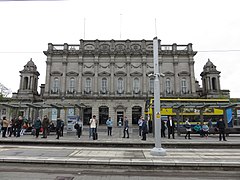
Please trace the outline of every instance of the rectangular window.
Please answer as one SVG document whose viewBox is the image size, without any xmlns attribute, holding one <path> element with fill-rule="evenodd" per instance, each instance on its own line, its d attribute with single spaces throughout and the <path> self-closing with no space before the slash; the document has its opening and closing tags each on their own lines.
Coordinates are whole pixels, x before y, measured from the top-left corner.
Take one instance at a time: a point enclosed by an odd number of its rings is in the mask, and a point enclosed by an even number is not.
<svg viewBox="0 0 240 180">
<path fill-rule="evenodd" d="M 186 78 L 182 79 L 181 84 L 182 89 L 182 93 L 186 94 L 187 90 L 187 88 L 186 79 L 184 79 Z"/>
<path fill-rule="evenodd" d="M 167 78 L 166 83 L 166 93 L 169 94 L 171 93 L 170 80 L 171 79 Z"/>
<path fill-rule="evenodd" d="M 107 79 L 105 78 L 102 79 L 101 89 L 102 93 L 106 93 L 107 91 Z"/>
<path fill-rule="evenodd" d="M 69 92 L 73 93 L 75 90 L 75 80 L 76 79 L 72 78 L 70 80 L 69 88 Z"/>
<path fill-rule="evenodd" d="M 85 90 L 86 93 L 91 93 L 91 80 L 92 79 L 88 78 L 86 79 Z"/>
</svg>

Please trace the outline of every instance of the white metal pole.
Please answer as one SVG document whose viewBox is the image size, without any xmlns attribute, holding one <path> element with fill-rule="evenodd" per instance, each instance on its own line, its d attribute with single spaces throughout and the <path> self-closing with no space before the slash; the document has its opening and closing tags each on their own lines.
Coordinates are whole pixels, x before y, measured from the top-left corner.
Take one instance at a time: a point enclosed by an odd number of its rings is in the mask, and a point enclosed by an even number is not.
<svg viewBox="0 0 240 180">
<path fill-rule="evenodd" d="M 166 155 L 166 151 L 161 147 L 161 122 L 160 103 L 160 81 L 159 83 L 160 75 L 158 61 L 158 40 L 156 36 L 153 40 L 153 52 L 154 74 L 155 78 L 154 83 L 154 121 L 155 139 L 155 146 L 151 151 L 151 155 L 159 156 L 163 156 Z"/>
</svg>

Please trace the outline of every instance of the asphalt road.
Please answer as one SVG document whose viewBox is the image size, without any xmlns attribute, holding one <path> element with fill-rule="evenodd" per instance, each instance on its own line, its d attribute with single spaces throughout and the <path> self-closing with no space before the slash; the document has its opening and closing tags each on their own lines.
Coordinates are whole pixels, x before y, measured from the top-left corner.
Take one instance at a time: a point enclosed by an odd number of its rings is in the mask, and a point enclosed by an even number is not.
<svg viewBox="0 0 240 180">
<path fill-rule="evenodd" d="M 131 168 L 131 166 L 122 166 L 119 169 L 117 165 L 107 169 L 103 164 L 102 167 L 96 166 L 79 166 L 77 163 L 76 166 L 69 166 L 66 164 L 49 164 L 47 163 L 43 164 L 37 162 L 46 158 L 53 159 L 58 159 L 58 160 L 76 157 L 79 158 L 88 158 L 92 159 L 105 160 L 110 157 L 111 158 L 122 160 L 133 159 L 143 160 L 148 158 L 147 154 L 149 150 L 144 149 L 118 148 L 119 149 L 101 148 L 55 147 L 37 146 L 19 146 L 11 145 L 13 146 L 6 145 L 8 146 L 0 145 L 0 156 L 3 157 L 9 158 L 7 163 L 3 161 L 0 165 L 0 180 L 79 180 L 147 180 L 208 180 L 240 180 L 240 172 L 232 170 L 223 171 L 218 169 L 210 170 L 203 170 L 193 169 L 189 170 L 183 169 L 156 169 L 146 168 L 148 165 L 141 165 L 137 168 Z M 182 162 L 182 160 L 187 161 L 206 162 L 210 161 L 212 163 L 216 161 L 226 162 L 230 161 L 234 163 L 239 162 L 240 150 L 236 149 L 208 149 L 210 150 L 192 149 L 187 150 L 185 149 L 168 149 L 168 156 L 163 158 L 159 157 L 157 158 L 162 159 L 169 160 L 173 158 L 177 161 Z M 29 158 L 37 158 L 35 163 L 30 163 L 24 164 L 24 160 Z M 21 163 L 17 163 L 17 158 L 20 158 Z M 16 158 L 15 160 L 11 162 L 11 158 Z M 94 154 L 89 154 L 90 150 Z"/>
<path fill-rule="evenodd" d="M 10 166 L 0 167 L 0 179 L 3 180 L 239 180 L 240 174 L 235 172 L 229 171 L 225 172 L 203 171 L 183 171 L 185 170 L 177 171 L 172 170 L 170 171 L 166 171 L 168 170 L 155 172 L 147 171 L 141 171 L 119 170 L 114 170 L 109 171 L 101 170 L 100 171 L 92 169 L 67 168 L 55 167 L 34 167 L 24 166 L 20 167 L 13 164 Z"/>
</svg>

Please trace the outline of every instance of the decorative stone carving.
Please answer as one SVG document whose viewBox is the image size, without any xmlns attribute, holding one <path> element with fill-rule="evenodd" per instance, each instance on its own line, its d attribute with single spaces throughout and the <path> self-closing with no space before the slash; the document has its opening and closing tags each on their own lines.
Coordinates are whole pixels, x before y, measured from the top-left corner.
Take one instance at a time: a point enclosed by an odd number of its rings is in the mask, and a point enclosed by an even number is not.
<svg viewBox="0 0 240 180">
<path fill-rule="evenodd" d="M 82 73 L 82 76 L 95 76 L 95 73 L 94 73 L 90 71 L 85 71 L 87 72 Z"/>
<path fill-rule="evenodd" d="M 99 72 L 98 76 L 111 76 L 111 74 L 105 71 L 100 73 Z"/>
<path fill-rule="evenodd" d="M 84 46 L 84 50 L 95 50 L 95 49 L 94 45 L 90 44 L 88 44 Z"/>
<path fill-rule="evenodd" d="M 68 76 L 78 76 L 80 74 L 76 72 L 71 71 L 66 74 Z"/>
<path fill-rule="evenodd" d="M 64 74 L 58 71 L 54 71 L 50 73 L 50 76 L 62 76 Z"/>
<path fill-rule="evenodd" d="M 143 74 L 139 72 L 134 72 L 129 74 L 131 75 L 129 76 L 140 76 L 140 78 Z"/>
<path fill-rule="evenodd" d="M 178 73 L 178 76 L 190 76 L 190 73 L 186 71 L 182 71 Z"/>
<path fill-rule="evenodd" d="M 114 76 L 126 76 L 128 74 L 122 71 L 117 71 L 119 72 L 114 73 Z"/>
<path fill-rule="evenodd" d="M 172 76 L 176 75 L 172 72 L 169 71 L 162 73 L 166 76 Z"/>
</svg>

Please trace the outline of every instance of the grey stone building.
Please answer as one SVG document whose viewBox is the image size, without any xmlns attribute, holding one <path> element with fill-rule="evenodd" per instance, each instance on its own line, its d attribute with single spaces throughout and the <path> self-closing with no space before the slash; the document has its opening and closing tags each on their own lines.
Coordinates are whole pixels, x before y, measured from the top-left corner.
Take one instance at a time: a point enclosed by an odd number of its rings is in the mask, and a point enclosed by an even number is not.
<svg viewBox="0 0 240 180">
<path fill-rule="evenodd" d="M 36 97 L 39 72 L 38 73 L 34 63 L 30 60 L 21 72 L 20 87 L 18 93 L 14 94 L 13 99 L 17 100 L 22 99 L 26 99 L 31 102 L 35 102 L 35 108 L 41 109 L 40 115 L 48 114 L 51 120 L 55 120 L 58 115 L 66 120 L 68 116 L 74 115 L 78 115 L 83 119 L 86 124 L 92 115 L 96 115 L 100 124 L 104 124 L 109 115 L 114 121 L 114 126 L 117 126 L 117 122 L 127 115 L 130 125 L 137 123 L 139 116 L 144 114 L 145 103 L 148 99 L 153 98 L 154 87 L 153 64 L 153 40 L 111 40 L 107 41 L 99 40 L 80 40 L 80 44 L 55 44 L 49 43 L 48 48 L 44 53 L 46 56 L 46 77 L 45 84 L 41 84 L 41 92 Z M 160 79 L 160 89 L 161 97 L 183 98 L 216 97 L 224 96 L 229 98 L 229 91 L 221 91 L 220 86 L 220 73 L 212 63 L 208 61 L 201 74 L 204 87 L 200 88 L 198 83 L 195 79 L 194 66 L 194 57 L 197 52 L 193 50 L 191 43 L 184 45 L 162 45 L 159 40 L 159 64 L 160 72 L 164 75 Z"/>
</svg>

